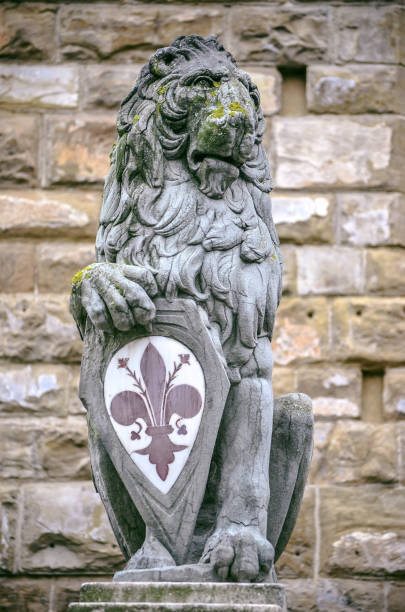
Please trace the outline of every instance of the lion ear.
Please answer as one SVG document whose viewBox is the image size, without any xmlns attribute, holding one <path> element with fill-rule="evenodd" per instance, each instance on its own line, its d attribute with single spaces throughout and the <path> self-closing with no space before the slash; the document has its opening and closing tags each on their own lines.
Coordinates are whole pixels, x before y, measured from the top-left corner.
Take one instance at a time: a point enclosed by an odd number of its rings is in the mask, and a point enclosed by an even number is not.
<svg viewBox="0 0 405 612">
<path fill-rule="evenodd" d="M 169 74 L 170 74 L 177 64 L 181 56 L 177 53 L 177 50 L 172 47 L 165 47 L 157 50 L 155 54 L 151 57 L 149 62 L 149 66 L 151 73 L 160 78 Z"/>
</svg>

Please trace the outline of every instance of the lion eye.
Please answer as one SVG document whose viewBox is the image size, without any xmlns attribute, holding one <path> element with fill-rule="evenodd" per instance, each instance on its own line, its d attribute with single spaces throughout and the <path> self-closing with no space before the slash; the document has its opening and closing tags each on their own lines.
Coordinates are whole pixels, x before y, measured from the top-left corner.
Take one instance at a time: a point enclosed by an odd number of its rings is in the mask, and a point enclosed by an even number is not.
<svg viewBox="0 0 405 612">
<path fill-rule="evenodd" d="M 194 79 L 192 84 L 200 87 L 207 88 L 213 88 L 214 86 L 214 81 L 210 77 L 204 76 L 199 76 L 201 77 L 197 77 Z"/>
</svg>

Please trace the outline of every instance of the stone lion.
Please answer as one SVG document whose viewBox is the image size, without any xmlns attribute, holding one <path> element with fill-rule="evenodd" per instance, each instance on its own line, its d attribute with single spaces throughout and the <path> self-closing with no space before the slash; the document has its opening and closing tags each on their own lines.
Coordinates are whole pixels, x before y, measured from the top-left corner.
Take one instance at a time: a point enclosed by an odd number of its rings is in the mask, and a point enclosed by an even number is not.
<svg viewBox="0 0 405 612">
<path fill-rule="evenodd" d="M 189 298 L 198 304 L 215 345 L 224 362 L 231 385 L 217 441 L 206 498 L 200 511 L 195 542 L 189 560 L 212 564 L 219 578 L 253 582 L 268 574 L 287 541 L 297 515 L 309 464 L 311 418 L 308 403 L 303 396 L 284 396 L 274 408 L 271 380 L 273 360 L 270 342 L 281 291 L 282 265 L 277 234 L 273 223 L 269 193 L 272 186 L 268 161 L 261 141 L 265 128 L 258 90 L 247 73 L 238 68 L 232 56 L 212 37 L 180 36 L 168 47 L 159 49 L 144 66 L 135 85 L 120 107 L 117 123 L 118 138 L 111 154 L 111 167 L 105 183 L 103 204 L 96 244 L 97 262 L 80 273 L 74 278 L 71 307 L 80 331 L 84 333 L 86 318 L 106 333 L 129 330 L 135 325 L 148 326 L 155 315 L 154 297 Z M 147 534 L 142 546 L 137 534 L 124 536 L 118 526 L 121 507 L 110 519 L 131 568 L 146 568 L 169 564 L 171 557 Z M 270 458 L 273 423 L 273 450 Z"/>
</svg>

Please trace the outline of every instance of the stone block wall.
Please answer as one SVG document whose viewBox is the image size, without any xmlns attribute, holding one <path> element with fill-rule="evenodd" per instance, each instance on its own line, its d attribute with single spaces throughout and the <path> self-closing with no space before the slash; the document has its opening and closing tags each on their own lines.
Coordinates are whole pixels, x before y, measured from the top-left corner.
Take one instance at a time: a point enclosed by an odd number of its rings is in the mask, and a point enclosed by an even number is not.
<svg viewBox="0 0 405 612">
<path fill-rule="evenodd" d="M 152 51 L 184 33 L 216 34 L 257 80 L 267 121 L 266 142 L 276 186 L 273 199 L 274 215 L 283 245 L 286 282 L 273 345 L 275 360 L 274 386 L 277 394 L 298 390 L 313 396 L 316 421 L 315 450 L 310 480 L 296 531 L 278 565 L 279 578 L 287 585 L 290 612 L 403 611 L 405 578 L 405 129 L 405 9 L 402 2 L 303 1 L 232 2 L 89 2 L 2 2 L 0 9 L 0 398 L 0 611 L 60 612 L 76 597 L 81 581 L 110 577 L 123 561 L 91 481 L 85 416 L 77 397 L 81 343 L 67 308 L 70 279 L 76 271 L 94 260 L 94 242 L 103 184 L 115 135 L 115 112 Z"/>
</svg>

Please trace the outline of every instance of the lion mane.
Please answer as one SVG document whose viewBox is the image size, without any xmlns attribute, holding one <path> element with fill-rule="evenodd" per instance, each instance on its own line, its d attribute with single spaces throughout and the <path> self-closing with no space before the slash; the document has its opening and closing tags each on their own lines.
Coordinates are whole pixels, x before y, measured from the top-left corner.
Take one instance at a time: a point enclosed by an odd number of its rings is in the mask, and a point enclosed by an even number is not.
<svg viewBox="0 0 405 612">
<path fill-rule="evenodd" d="M 169 298 L 179 295 L 190 295 L 205 306 L 211 320 L 215 319 L 221 330 L 222 346 L 232 334 L 234 316 L 237 311 L 238 292 L 245 295 L 247 290 L 231 280 L 232 271 L 274 257 L 281 264 L 277 235 L 272 220 L 269 193 L 272 187 L 269 164 L 261 142 L 265 127 L 258 90 L 247 74 L 237 68 L 235 60 L 214 37 L 205 38 L 192 35 L 178 37 L 170 46 L 157 51 L 142 69 L 134 87 L 121 105 L 117 121 L 118 138 L 110 155 L 111 167 L 105 182 L 103 203 L 96 243 L 97 261 L 137 264 L 155 272 L 161 294 Z M 201 173 L 193 167 L 193 158 L 190 153 L 190 106 L 187 92 L 194 93 L 193 85 L 186 87 L 191 67 L 209 65 L 214 71 L 216 66 L 228 66 L 234 78 L 241 82 L 250 96 L 252 106 L 250 126 L 243 135 L 248 153 L 237 166 L 238 177 L 226 191 L 224 198 L 229 212 L 244 229 L 243 239 L 237 248 L 208 248 L 203 239 L 219 214 L 207 205 L 207 197 L 203 192 Z M 270 320 L 265 326 L 270 336 L 281 287 L 277 286 L 277 298 L 271 297 Z M 258 333 L 263 331 L 264 307 L 260 306 Z M 256 339 L 241 340 L 251 351 Z M 239 150 L 245 145 L 242 139 Z M 216 117 L 223 111 L 219 108 Z"/>
</svg>

